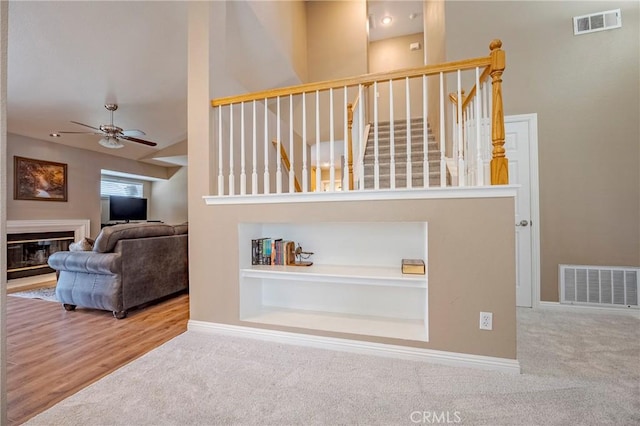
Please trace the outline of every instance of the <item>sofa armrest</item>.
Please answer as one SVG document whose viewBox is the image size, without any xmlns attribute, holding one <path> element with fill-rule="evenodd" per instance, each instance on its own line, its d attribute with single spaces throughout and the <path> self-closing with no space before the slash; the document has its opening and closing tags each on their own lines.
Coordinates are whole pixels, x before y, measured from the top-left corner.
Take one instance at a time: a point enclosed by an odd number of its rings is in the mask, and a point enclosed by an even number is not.
<svg viewBox="0 0 640 426">
<path fill-rule="evenodd" d="M 52 254 L 48 259 L 49 266 L 55 270 L 103 274 L 116 274 L 121 272 L 121 257 L 119 253 L 100 253 L 89 251 L 72 252 L 68 251 L 61 251 Z"/>
</svg>

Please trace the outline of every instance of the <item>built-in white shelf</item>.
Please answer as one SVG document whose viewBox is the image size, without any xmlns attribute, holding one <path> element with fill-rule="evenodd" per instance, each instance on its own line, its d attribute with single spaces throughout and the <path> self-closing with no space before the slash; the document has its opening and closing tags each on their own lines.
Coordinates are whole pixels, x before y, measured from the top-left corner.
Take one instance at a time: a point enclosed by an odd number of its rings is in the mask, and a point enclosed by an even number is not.
<svg viewBox="0 0 640 426">
<path fill-rule="evenodd" d="M 407 340 L 428 341 L 424 322 L 420 320 L 403 320 L 370 316 L 342 314 L 291 309 L 263 307 L 260 311 L 249 317 L 243 318 L 244 321 L 264 324 L 293 326 L 303 328 L 355 334 L 393 338 Z"/>
<path fill-rule="evenodd" d="M 388 267 L 333 265 L 293 266 L 270 265 L 256 265 L 241 270 L 241 277 L 275 279 L 300 281 L 331 282 L 337 282 L 347 284 L 386 286 L 398 287 L 427 288 L 426 275 L 408 274 L 402 274 L 400 265 L 394 268 Z"/>
<path fill-rule="evenodd" d="M 428 275 L 401 274 L 401 262 L 402 258 L 415 258 L 427 260 L 427 222 L 315 222 L 311 223 L 244 223 L 239 225 L 238 233 L 239 243 L 240 320 L 246 322 L 407 340 L 428 341 Z M 301 244 L 305 250 L 314 252 L 311 266 L 251 265 L 251 240 L 266 237 L 294 241 Z"/>
</svg>

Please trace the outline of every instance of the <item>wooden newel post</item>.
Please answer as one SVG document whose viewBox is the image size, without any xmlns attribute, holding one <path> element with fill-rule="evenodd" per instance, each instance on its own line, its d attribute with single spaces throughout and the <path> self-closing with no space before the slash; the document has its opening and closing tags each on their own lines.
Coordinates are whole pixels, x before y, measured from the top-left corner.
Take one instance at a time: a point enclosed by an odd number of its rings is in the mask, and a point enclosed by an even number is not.
<svg viewBox="0 0 640 426">
<path fill-rule="evenodd" d="M 508 167 L 508 160 L 505 155 L 505 150 L 504 145 L 505 141 L 504 114 L 501 83 L 502 83 L 502 75 L 505 68 L 505 53 L 501 48 L 503 43 L 497 39 L 490 43 L 491 70 L 490 74 L 492 78 L 492 98 L 493 102 L 492 121 L 492 143 L 493 147 L 491 165 L 491 185 L 500 185 L 509 184 Z"/>
<path fill-rule="evenodd" d="M 348 173 L 349 174 L 348 179 L 349 190 L 354 190 L 353 165 L 353 142 L 352 138 L 353 118 L 353 104 L 348 102 L 347 109 L 348 138 L 348 151 L 347 155 Z"/>
</svg>

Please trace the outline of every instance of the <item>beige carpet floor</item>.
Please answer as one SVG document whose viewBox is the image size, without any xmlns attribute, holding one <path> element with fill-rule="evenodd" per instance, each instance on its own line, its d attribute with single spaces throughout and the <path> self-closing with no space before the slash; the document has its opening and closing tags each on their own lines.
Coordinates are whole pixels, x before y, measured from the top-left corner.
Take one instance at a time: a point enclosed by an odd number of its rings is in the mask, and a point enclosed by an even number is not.
<svg viewBox="0 0 640 426">
<path fill-rule="evenodd" d="M 518 355 L 523 370 L 520 375 L 346 353 L 232 337 L 187 332 L 74 395 L 29 421 L 28 425 L 382 425 L 442 424 L 491 425 L 640 425 L 640 319 L 627 315 L 518 309 Z"/>
</svg>

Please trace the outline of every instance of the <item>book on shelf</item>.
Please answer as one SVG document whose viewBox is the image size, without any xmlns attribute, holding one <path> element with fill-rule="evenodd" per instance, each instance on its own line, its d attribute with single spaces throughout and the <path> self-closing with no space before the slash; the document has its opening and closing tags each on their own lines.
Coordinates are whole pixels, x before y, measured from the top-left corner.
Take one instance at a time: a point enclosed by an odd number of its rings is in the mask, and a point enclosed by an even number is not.
<svg viewBox="0 0 640 426">
<path fill-rule="evenodd" d="M 402 274 L 420 274 L 424 275 L 426 271 L 425 262 L 421 259 L 402 259 Z"/>
<path fill-rule="evenodd" d="M 288 241 L 281 238 L 274 239 L 270 238 L 251 239 L 251 265 L 276 265 L 309 266 L 313 262 L 296 262 L 296 243 L 293 241 Z"/>
</svg>

